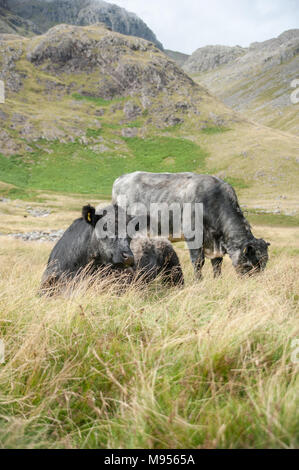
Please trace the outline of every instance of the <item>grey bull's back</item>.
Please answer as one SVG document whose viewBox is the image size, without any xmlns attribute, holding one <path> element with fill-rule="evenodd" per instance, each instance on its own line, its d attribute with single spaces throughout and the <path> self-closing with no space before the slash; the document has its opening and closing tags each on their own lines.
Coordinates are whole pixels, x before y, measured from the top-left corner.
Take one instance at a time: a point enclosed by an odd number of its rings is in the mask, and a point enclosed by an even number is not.
<svg viewBox="0 0 299 470">
<path fill-rule="evenodd" d="M 190 173 L 160 173 L 136 172 L 123 175 L 114 182 L 112 193 L 112 198 L 113 202 L 124 206 L 124 201 L 123 197 L 125 196 L 127 205 L 141 202 L 147 206 L 151 203 L 165 202 L 169 203 L 178 202 L 182 203 L 187 202 L 202 202 L 218 188 L 218 189 L 227 184 L 215 176 Z"/>
</svg>

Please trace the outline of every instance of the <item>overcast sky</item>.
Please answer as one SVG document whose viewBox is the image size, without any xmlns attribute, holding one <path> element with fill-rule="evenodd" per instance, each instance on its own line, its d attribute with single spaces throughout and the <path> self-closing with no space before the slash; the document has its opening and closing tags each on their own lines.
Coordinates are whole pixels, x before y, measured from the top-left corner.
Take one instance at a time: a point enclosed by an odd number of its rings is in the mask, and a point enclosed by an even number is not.
<svg viewBox="0 0 299 470">
<path fill-rule="evenodd" d="M 165 48 L 187 53 L 192 53 L 196 48 L 211 44 L 236 45 L 247 46 L 252 42 L 265 40 L 277 36 L 287 29 L 299 28 L 299 0 L 107 0 L 108 2 L 116 4 L 134 12 L 143 19 L 154 32 Z"/>
</svg>

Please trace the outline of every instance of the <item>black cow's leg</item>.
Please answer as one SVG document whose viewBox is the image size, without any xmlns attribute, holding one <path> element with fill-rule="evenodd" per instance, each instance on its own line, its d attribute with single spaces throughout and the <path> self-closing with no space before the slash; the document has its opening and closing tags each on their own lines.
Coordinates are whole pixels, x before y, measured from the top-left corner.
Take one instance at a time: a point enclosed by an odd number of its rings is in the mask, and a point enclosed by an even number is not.
<svg viewBox="0 0 299 470">
<path fill-rule="evenodd" d="M 221 269 L 223 260 L 224 259 L 220 257 L 218 258 L 211 259 L 211 263 L 213 268 L 214 276 L 215 279 L 221 275 Z"/>
<path fill-rule="evenodd" d="M 202 278 L 202 274 L 201 272 L 203 265 L 204 267 L 205 259 L 204 252 L 203 248 L 197 249 L 190 249 L 189 247 L 189 250 L 191 261 L 193 265 L 196 277 L 200 280 Z"/>
</svg>

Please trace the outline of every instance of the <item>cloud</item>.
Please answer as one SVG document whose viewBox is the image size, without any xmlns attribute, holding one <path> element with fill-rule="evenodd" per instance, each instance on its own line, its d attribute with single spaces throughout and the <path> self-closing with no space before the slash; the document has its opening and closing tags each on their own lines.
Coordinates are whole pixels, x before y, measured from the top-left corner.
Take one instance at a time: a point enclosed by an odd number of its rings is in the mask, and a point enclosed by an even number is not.
<svg viewBox="0 0 299 470">
<path fill-rule="evenodd" d="M 279 35 L 285 30 L 299 27 L 299 4 L 298 0 L 179 0 L 108 0 L 135 13 L 142 18 L 155 33 L 165 48 L 190 53 L 199 47 L 209 44 L 239 45 L 247 46 L 252 42 L 266 40 Z"/>
</svg>

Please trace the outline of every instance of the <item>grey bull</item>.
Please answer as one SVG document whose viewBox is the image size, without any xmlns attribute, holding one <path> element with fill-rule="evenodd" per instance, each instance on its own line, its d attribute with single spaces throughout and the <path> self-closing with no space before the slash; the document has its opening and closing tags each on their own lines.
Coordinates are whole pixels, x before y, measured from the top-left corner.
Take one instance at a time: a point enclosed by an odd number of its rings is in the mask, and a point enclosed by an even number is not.
<svg viewBox="0 0 299 470">
<path fill-rule="evenodd" d="M 236 270 L 240 275 L 256 273 L 264 269 L 268 260 L 268 243 L 262 239 L 256 239 L 252 233 L 250 225 L 244 216 L 238 202 L 237 196 L 232 186 L 215 176 L 190 173 L 159 173 L 135 172 L 121 176 L 114 182 L 112 194 L 112 203 L 125 206 L 129 213 L 130 206 L 142 203 L 145 207 L 149 219 L 151 214 L 151 208 L 153 204 L 169 204 L 178 203 L 182 212 L 185 204 L 191 205 L 191 216 L 193 223 L 196 203 L 202 204 L 203 212 L 203 222 L 201 226 L 194 228 L 203 231 L 203 240 L 201 246 L 194 248 L 192 241 L 182 230 L 180 238 L 186 240 L 189 249 L 190 255 L 196 274 L 199 278 L 206 257 L 211 260 L 215 278 L 220 275 L 223 258 L 225 254 L 229 255 Z"/>
</svg>

